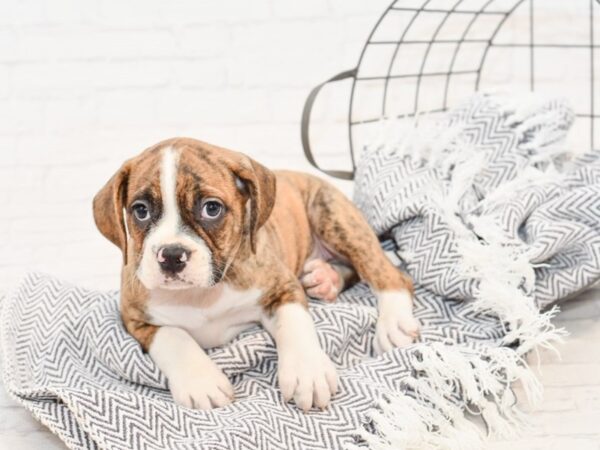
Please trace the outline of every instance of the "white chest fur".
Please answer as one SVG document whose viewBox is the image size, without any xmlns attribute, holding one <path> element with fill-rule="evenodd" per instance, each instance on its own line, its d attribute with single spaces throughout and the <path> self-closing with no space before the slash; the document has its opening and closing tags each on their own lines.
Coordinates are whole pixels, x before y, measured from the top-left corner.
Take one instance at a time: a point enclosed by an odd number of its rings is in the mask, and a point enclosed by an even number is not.
<svg viewBox="0 0 600 450">
<path fill-rule="evenodd" d="M 157 289 L 152 291 L 146 310 L 150 323 L 160 326 L 172 326 L 184 329 L 204 348 L 209 348 L 225 344 L 245 329 L 260 321 L 262 312 L 259 302 L 262 292 L 256 288 L 243 291 L 236 290 L 226 284 L 207 290 L 201 289 L 169 290 Z"/>
</svg>

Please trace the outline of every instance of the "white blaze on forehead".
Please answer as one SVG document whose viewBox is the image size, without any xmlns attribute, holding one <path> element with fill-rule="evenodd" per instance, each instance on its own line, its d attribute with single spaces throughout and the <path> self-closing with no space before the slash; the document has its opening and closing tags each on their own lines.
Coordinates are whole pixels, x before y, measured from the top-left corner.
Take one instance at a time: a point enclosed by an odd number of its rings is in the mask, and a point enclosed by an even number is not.
<svg viewBox="0 0 600 450">
<path fill-rule="evenodd" d="M 188 288 L 192 286 L 198 286 L 205 287 L 211 285 L 213 279 L 212 258 L 211 253 L 203 239 L 190 230 L 183 226 L 177 199 L 178 164 L 181 152 L 169 147 L 162 150 L 160 165 L 160 186 L 162 201 L 162 215 L 155 227 L 151 229 L 144 241 L 143 254 L 137 273 L 139 278 L 148 290 L 161 286 L 173 289 Z M 175 277 L 169 277 L 162 272 L 159 263 L 164 260 L 161 253 L 161 248 L 168 245 L 179 245 L 185 247 L 190 253 L 184 255 L 186 267 Z"/>
<path fill-rule="evenodd" d="M 174 232 L 179 227 L 179 213 L 177 203 L 177 194 L 176 190 L 177 178 L 177 168 L 179 157 L 179 153 L 174 150 L 170 147 L 163 150 L 160 175 L 160 181 L 163 209 L 163 214 L 159 226 L 166 228 Z"/>
</svg>

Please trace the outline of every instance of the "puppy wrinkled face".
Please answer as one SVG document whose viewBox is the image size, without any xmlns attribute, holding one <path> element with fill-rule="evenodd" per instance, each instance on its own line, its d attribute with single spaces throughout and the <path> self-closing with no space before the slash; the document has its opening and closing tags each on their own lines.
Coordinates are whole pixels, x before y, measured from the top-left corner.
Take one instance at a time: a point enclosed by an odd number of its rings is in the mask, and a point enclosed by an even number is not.
<svg viewBox="0 0 600 450">
<path fill-rule="evenodd" d="M 136 274 L 146 288 L 181 289 L 196 287 L 206 288 L 212 286 L 221 280 L 246 235 L 248 193 L 243 182 L 233 174 L 226 163 L 220 160 L 218 152 L 189 146 L 164 145 L 150 150 L 141 155 L 138 163 L 134 165 L 128 181 L 125 206 L 129 253 L 137 267 Z"/>
</svg>

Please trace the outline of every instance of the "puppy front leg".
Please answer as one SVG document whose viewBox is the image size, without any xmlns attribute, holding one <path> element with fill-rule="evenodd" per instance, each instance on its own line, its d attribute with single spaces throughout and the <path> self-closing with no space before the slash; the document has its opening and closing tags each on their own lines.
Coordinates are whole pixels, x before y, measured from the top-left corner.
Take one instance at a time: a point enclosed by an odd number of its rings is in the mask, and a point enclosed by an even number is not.
<svg viewBox="0 0 600 450">
<path fill-rule="evenodd" d="M 229 380 L 191 336 L 185 330 L 174 327 L 164 326 L 158 328 L 149 346 L 148 351 L 153 360 L 168 379 L 169 388 L 176 403 L 190 408 L 206 410 L 227 405 L 233 400 L 234 394 L 233 388 Z"/>
<path fill-rule="evenodd" d="M 272 314 L 266 315 L 263 319 L 263 324 L 275 340 L 278 352 L 278 379 L 281 392 L 285 402 L 294 399 L 297 406 L 306 412 L 314 406 L 322 409 L 329 405 L 331 397 L 337 392 L 337 376 L 335 367 L 329 358 L 321 348 L 312 319 L 309 314 L 305 302 L 292 301 L 273 306 Z M 300 295 L 304 296 L 302 289 L 299 285 Z"/>
</svg>

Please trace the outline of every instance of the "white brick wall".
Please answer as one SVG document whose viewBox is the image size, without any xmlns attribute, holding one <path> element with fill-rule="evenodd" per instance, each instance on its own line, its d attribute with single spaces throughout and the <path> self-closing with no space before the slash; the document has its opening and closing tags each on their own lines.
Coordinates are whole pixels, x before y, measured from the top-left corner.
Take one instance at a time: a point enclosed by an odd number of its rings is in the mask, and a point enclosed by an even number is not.
<svg viewBox="0 0 600 450">
<path fill-rule="evenodd" d="M 118 286 L 119 252 L 95 230 L 90 209 L 91 198 L 123 160 L 156 141 L 176 135 L 189 135 L 246 152 L 272 166 L 309 169 L 300 153 L 299 120 L 304 100 L 312 86 L 333 74 L 354 65 L 369 30 L 389 0 L 225 0 L 164 2 L 159 0 L 5 0 L 0 3 L 0 205 L 0 290 L 15 284 L 25 270 L 42 270 L 91 287 L 114 288 Z"/>
<path fill-rule="evenodd" d="M 177 135 L 188 135 L 243 151 L 271 166 L 311 170 L 301 154 L 299 122 L 305 98 L 315 84 L 340 71 L 354 66 L 366 37 L 389 0 L 127 0 L 1 0 L 0 5 L 0 206 L 0 291 L 15 283 L 25 270 L 41 270 L 94 287 L 117 287 L 120 254 L 94 228 L 90 205 L 92 196 L 124 160 L 158 140 Z M 342 169 L 349 160 L 338 155 L 346 149 L 347 135 L 343 126 L 348 98 L 347 83 L 323 91 L 314 114 L 313 139 L 319 142 L 320 154 Z M 588 0 L 545 0 L 547 15 L 536 15 L 536 38 L 556 41 L 558 28 L 561 40 L 586 41 L 589 25 L 574 26 L 575 11 L 590 6 Z M 573 97 L 586 104 L 586 83 L 580 82 L 580 75 L 589 71 L 589 57 L 565 64 L 550 54 L 547 59 L 565 70 L 548 70 L 547 80 L 569 89 Z M 527 64 L 509 55 L 506 64 L 488 64 L 489 87 L 506 86 L 513 72 L 528 84 Z M 523 17 L 517 13 L 505 31 L 511 37 L 528 36 Z M 439 102 L 439 92 L 427 88 L 423 99 Z M 349 194 L 351 184 L 335 181 Z M 590 136 L 582 121 L 579 136 Z M 483 0 L 469 0 L 472 8 Z M 394 104 L 402 107 L 405 103 L 399 98 Z M 600 52 L 596 71 L 600 73 Z"/>
</svg>

